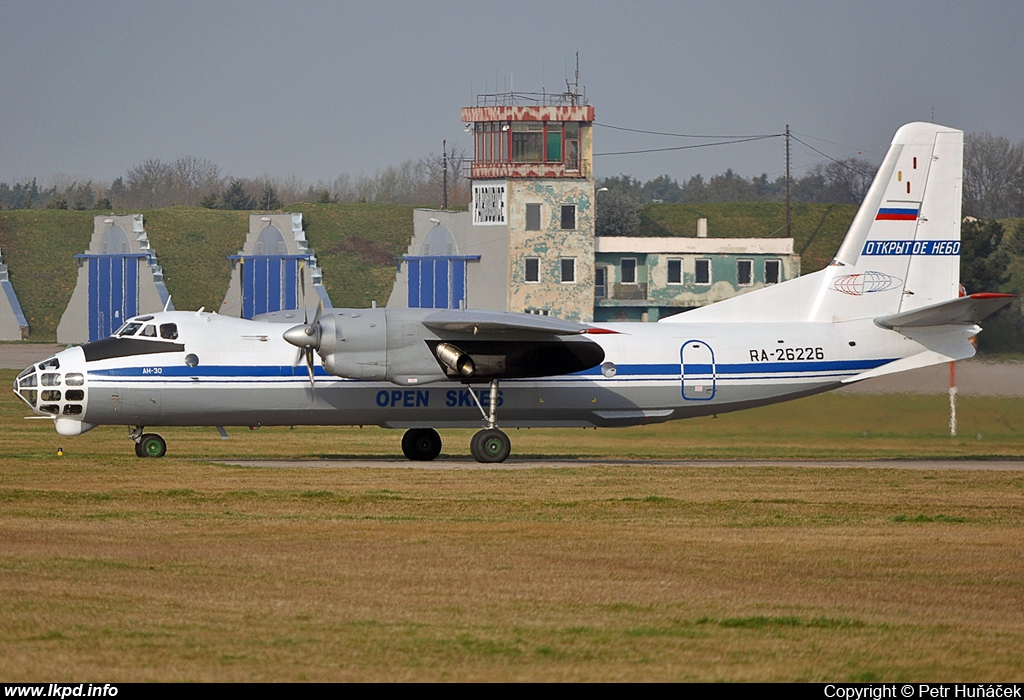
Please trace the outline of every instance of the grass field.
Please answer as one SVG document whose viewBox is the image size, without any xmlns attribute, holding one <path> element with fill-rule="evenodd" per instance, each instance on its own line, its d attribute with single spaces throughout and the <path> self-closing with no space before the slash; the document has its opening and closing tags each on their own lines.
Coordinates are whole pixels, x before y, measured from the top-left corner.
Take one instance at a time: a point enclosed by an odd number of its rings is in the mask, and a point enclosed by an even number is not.
<svg viewBox="0 0 1024 700">
<path fill-rule="evenodd" d="M 0 673 L 5 681 L 285 680 L 740 681 L 1020 680 L 1024 672 L 1024 471 L 788 468 L 756 466 L 763 458 L 911 456 L 1019 459 L 1024 455 L 1024 399 L 962 398 L 959 438 L 948 437 L 944 397 L 826 395 L 748 412 L 637 429 L 512 432 L 514 455 L 553 455 L 552 468 L 421 470 L 398 461 L 367 469 L 355 458 L 340 468 L 254 468 L 209 461 L 271 456 L 396 455 L 400 432 L 375 429 L 236 429 L 226 443 L 211 429 L 161 430 L 171 446 L 164 460 L 137 460 L 121 428 L 99 428 L 77 439 L 58 438 L 48 421 L 25 421 L 17 398 L 5 390 L 0 400 Z M 714 456 L 756 460 L 746 466 L 679 468 L 645 463 L 645 458 Z M 444 431 L 448 453 L 465 456 L 470 431 Z M 638 458 L 623 465 L 594 464 L 595 456 Z"/>
</svg>

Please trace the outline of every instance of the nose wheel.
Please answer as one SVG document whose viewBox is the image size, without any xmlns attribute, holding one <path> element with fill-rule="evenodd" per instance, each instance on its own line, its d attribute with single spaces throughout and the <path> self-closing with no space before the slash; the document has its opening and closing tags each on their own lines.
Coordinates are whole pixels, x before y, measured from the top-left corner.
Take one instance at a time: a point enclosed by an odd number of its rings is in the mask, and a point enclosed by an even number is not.
<svg viewBox="0 0 1024 700">
<path fill-rule="evenodd" d="M 135 426 L 129 430 L 129 436 L 135 443 L 135 452 L 137 457 L 144 458 L 158 458 L 163 457 L 166 453 L 166 442 L 160 435 L 153 433 L 143 433 L 143 428 L 140 426 Z"/>
<path fill-rule="evenodd" d="M 410 429 L 403 435 L 402 444 L 402 450 L 406 457 L 413 461 L 430 461 L 434 459 L 440 454 L 442 446 L 440 435 L 433 429 L 427 428 L 425 429 Z"/>
</svg>

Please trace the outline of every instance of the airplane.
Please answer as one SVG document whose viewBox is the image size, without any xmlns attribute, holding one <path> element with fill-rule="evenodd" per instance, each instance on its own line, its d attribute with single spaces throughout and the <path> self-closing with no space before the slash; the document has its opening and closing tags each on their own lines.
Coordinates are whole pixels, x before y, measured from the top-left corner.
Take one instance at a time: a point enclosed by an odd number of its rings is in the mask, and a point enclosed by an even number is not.
<svg viewBox="0 0 1024 700">
<path fill-rule="evenodd" d="M 972 357 L 979 322 L 1010 302 L 1013 295 L 982 293 L 960 296 L 959 277 L 963 131 L 928 123 L 911 123 L 900 128 L 832 263 L 820 271 L 649 323 L 586 323 L 500 311 L 372 308 L 319 310 L 311 321 L 303 311 L 279 311 L 251 320 L 198 311 L 166 311 L 136 316 L 107 338 L 65 350 L 24 370 L 15 381 L 15 392 L 38 415 L 51 417 L 60 436 L 79 435 L 99 425 L 126 425 L 138 457 L 163 457 L 167 442 L 144 426 L 216 426 L 224 436 L 224 426 L 373 425 L 403 429 L 402 451 L 409 460 L 430 461 L 441 453 L 440 427 L 482 427 L 471 437 L 470 454 L 481 463 L 503 462 L 512 448 L 504 427 L 608 427 L 640 425 L 756 407 L 819 393 L 872 377 Z"/>
</svg>

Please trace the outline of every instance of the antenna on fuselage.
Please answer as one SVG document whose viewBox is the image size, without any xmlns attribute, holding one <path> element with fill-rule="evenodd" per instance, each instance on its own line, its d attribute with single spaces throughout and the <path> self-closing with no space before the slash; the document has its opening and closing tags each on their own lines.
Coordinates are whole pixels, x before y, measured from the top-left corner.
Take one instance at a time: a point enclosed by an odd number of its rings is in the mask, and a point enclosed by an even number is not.
<svg viewBox="0 0 1024 700">
<path fill-rule="evenodd" d="M 167 299 L 163 308 L 163 312 L 167 312 L 170 306 L 171 302 L 171 295 L 169 295 Z"/>
</svg>

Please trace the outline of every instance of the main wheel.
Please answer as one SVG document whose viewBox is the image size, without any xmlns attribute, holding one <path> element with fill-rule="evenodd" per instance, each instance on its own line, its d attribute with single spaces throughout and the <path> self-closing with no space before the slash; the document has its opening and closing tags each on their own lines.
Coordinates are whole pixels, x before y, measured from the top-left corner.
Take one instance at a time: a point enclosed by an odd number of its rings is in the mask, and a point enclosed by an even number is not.
<svg viewBox="0 0 1024 700">
<path fill-rule="evenodd" d="M 408 459 L 415 461 L 432 461 L 440 454 L 442 447 L 442 441 L 436 430 L 428 428 L 426 429 L 410 429 L 403 435 L 402 444 L 402 451 Z"/>
<path fill-rule="evenodd" d="M 151 433 L 142 435 L 140 440 L 136 445 L 136 454 L 141 457 L 158 458 L 163 457 L 166 452 L 166 442 L 160 435 Z"/>
<path fill-rule="evenodd" d="M 497 428 L 480 430 L 473 437 L 471 441 L 471 455 L 480 463 L 501 463 L 509 456 L 511 449 L 511 443 L 507 435 Z"/>
</svg>

